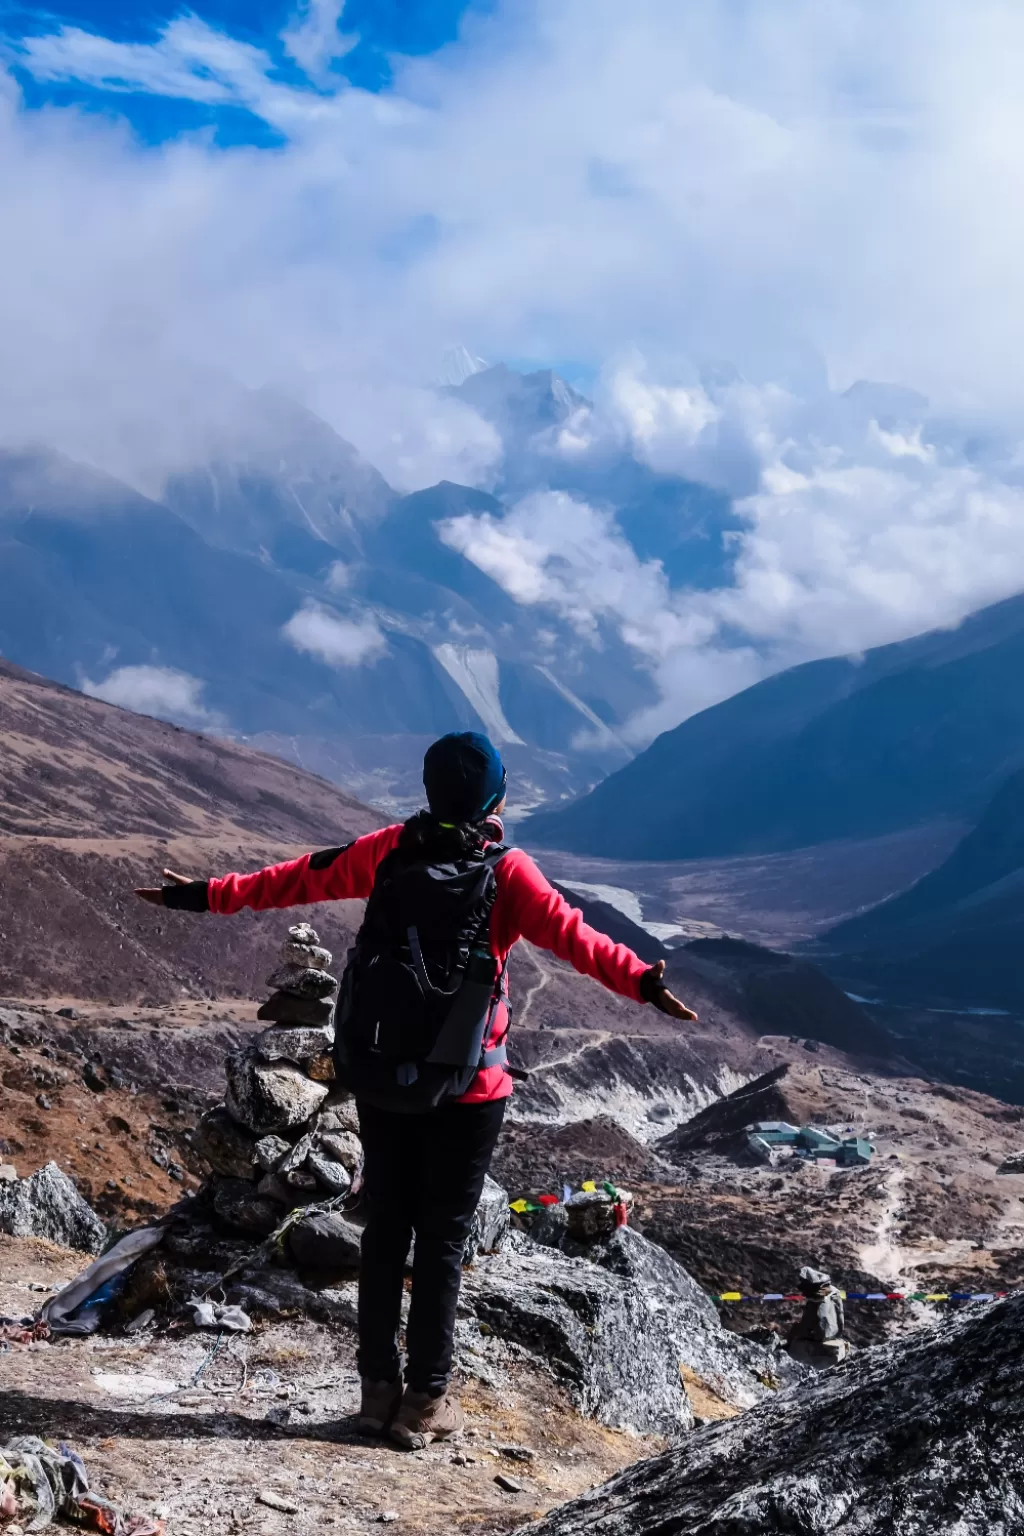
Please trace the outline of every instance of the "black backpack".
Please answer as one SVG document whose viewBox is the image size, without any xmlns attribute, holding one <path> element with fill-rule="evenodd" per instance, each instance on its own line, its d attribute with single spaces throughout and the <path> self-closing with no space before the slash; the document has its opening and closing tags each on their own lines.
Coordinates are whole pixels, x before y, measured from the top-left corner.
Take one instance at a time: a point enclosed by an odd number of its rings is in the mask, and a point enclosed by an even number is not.
<svg viewBox="0 0 1024 1536">
<path fill-rule="evenodd" d="M 484 1049 L 497 1009 L 504 1003 L 507 1019 L 506 965 L 500 969 L 489 945 L 490 920 L 496 894 L 495 866 L 509 849 L 500 843 L 455 862 L 408 862 L 395 849 L 380 862 L 365 917 L 343 975 L 336 1016 L 335 1060 L 338 1079 L 359 1098 L 384 1109 L 422 1113 L 466 1093 L 479 1069 L 507 1063 L 504 1041 L 493 1049 Z"/>
</svg>

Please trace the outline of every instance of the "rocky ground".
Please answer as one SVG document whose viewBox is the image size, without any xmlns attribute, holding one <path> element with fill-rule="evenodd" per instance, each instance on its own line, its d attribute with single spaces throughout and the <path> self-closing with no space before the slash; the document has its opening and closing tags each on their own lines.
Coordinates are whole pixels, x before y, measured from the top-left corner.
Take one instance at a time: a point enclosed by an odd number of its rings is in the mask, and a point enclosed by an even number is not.
<svg viewBox="0 0 1024 1536">
<path fill-rule="evenodd" d="M 1018 1296 L 965 1314 L 910 1341 L 873 1349 L 728 1423 L 703 1429 L 681 1446 L 635 1467 L 542 1521 L 534 1536 L 792 1536 L 1015 1536 L 1024 1526 L 1024 1458 L 1021 1453 L 1022 1363 L 1020 1344 L 1024 1297 Z"/>
<path fill-rule="evenodd" d="M 261 1322 L 253 1334 L 232 1338 L 201 1371 L 217 1336 L 182 1326 L 137 1340 L 107 1337 L 10 1346 L 0 1354 L 0 1441 L 17 1432 L 71 1441 L 87 1463 L 95 1487 L 129 1510 L 165 1516 L 172 1536 L 209 1536 L 223 1532 L 362 1531 L 392 1523 L 396 1531 L 436 1536 L 455 1530 L 499 1532 L 517 1527 L 659 1447 L 659 1440 L 607 1429 L 573 1409 L 566 1390 L 526 1360 L 508 1364 L 495 1387 L 479 1379 L 460 1382 L 472 1425 L 459 1444 L 409 1454 L 352 1433 L 358 1397 L 351 1328 L 284 1317 Z M 21 1314 L 37 1306 L 44 1287 L 58 1286 L 81 1269 L 81 1257 L 37 1240 L 0 1237 L 0 1313 Z M 518 1491 L 504 1491 L 496 1478 L 510 1479 Z"/>
</svg>

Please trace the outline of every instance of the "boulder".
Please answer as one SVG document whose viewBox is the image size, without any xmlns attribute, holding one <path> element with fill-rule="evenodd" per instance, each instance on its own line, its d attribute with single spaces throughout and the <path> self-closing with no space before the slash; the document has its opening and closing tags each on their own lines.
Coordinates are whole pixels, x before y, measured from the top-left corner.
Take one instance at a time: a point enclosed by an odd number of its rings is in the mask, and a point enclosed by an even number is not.
<svg viewBox="0 0 1024 1536">
<path fill-rule="evenodd" d="M 1015 1536 L 1024 1525 L 1024 1294 L 962 1310 L 934 1329 L 874 1348 L 739 1417 L 708 1428 L 683 1445 L 634 1466 L 530 1527 L 532 1536 L 660 1536 L 671 1531 L 693 1536 L 841 1536 L 882 1532 L 890 1536 Z"/>
<path fill-rule="evenodd" d="M 676 1436 L 693 1426 L 693 1411 L 683 1383 L 683 1366 L 708 1394 L 735 1410 L 765 1398 L 776 1380 L 774 1353 L 723 1329 L 713 1305 L 687 1273 L 668 1254 L 630 1229 L 624 1228 L 589 1251 L 600 1254 L 602 1262 L 568 1256 L 537 1245 L 519 1233 L 511 1232 L 500 1254 L 482 1258 L 464 1276 L 463 1305 L 500 1338 L 517 1343 L 555 1372 L 572 1391 L 580 1411 L 614 1427 Z"/>
<path fill-rule="evenodd" d="M 209 1166 L 215 1174 L 230 1178 L 247 1179 L 253 1177 L 258 1161 L 256 1144 L 251 1134 L 235 1121 L 223 1106 L 217 1106 L 202 1115 L 192 1137 L 192 1148 Z"/>
<path fill-rule="evenodd" d="M 313 1061 L 329 1053 L 334 1043 L 334 1027 L 330 1023 L 314 1027 L 304 1026 L 271 1028 L 256 1037 L 254 1047 L 261 1059 L 271 1062 L 283 1060 L 300 1065 Z"/>
<path fill-rule="evenodd" d="M 482 1257 L 464 1276 L 461 1305 L 499 1338 L 514 1343 L 533 1356 L 569 1390 L 580 1412 L 612 1427 L 676 1437 L 693 1426 L 693 1413 L 683 1384 L 673 1343 L 662 1315 L 644 1289 L 619 1279 L 585 1260 L 571 1259 L 512 1233 L 500 1254 Z"/>
<path fill-rule="evenodd" d="M 349 1174 L 354 1174 L 362 1159 L 362 1145 L 357 1135 L 351 1131 L 321 1131 L 318 1141 L 318 1146 L 328 1157 L 341 1164 Z M 320 1121 L 321 1127 L 331 1111 L 327 1111 Z"/>
<path fill-rule="evenodd" d="M 488 1175 L 485 1179 L 483 1190 L 464 1249 L 464 1263 L 468 1265 L 473 1263 L 479 1254 L 495 1251 L 501 1246 L 510 1229 L 510 1215 L 507 1191 Z"/>
<path fill-rule="evenodd" d="M 318 1027 L 330 1023 L 333 1018 L 335 1005 L 332 998 L 317 998 L 301 997 L 288 992 L 277 992 L 262 1004 L 256 1018 L 261 1021 L 274 1021 L 287 1025 Z"/>
<path fill-rule="evenodd" d="M 29 1177 L 0 1183 L 0 1230 L 16 1237 L 32 1236 L 46 1239 L 60 1246 L 95 1255 L 102 1251 L 107 1235 L 106 1227 L 80 1194 L 75 1185 L 52 1160 Z"/>
<path fill-rule="evenodd" d="M 338 1212 L 313 1212 L 295 1222 L 288 1235 L 288 1245 L 293 1258 L 300 1268 L 325 1271 L 355 1270 L 359 1267 L 361 1235 L 360 1229 Z"/>
<path fill-rule="evenodd" d="M 217 1179 L 214 1185 L 213 1194 L 214 1209 L 223 1222 L 235 1230 L 260 1236 L 268 1236 L 282 1220 L 283 1213 L 279 1204 L 275 1201 L 260 1195 L 252 1183 L 235 1179 Z"/>
<path fill-rule="evenodd" d="M 312 1081 L 291 1064 L 264 1064 L 253 1050 L 229 1052 L 226 1063 L 227 1088 L 225 1100 L 228 1111 L 233 1118 L 259 1135 L 301 1125 L 308 1121 L 327 1095 L 327 1086 Z"/>
<path fill-rule="evenodd" d="M 712 1396 L 738 1408 L 750 1407 L 762 1399 L 768 1382 L 802 1380 L 806 1373 L 785 1355 L 779 1357 L 773 1350 L 723 1328 L 715 1305 L 692 1277 L 667 1251 L 632 1228 L 624 1227 L 587 1249 L 589 1261 L 643 1289 L 663 1314 L 678 1359 Z"/>
<path fill-rule="evenodd" d="M 323 998 L 333 995 L 339 983 L 330 973 L 316 969 L 295 965 L 285 965 L 274 972 L 266 981 L 267 986 L 280 991 L 289 992 L 301 997 Z"/>
<path fill-rule="evenodd" d="M 1017 1174 L 1024 1173 L 1024 1151 L 1018 1151 L 1008 1155 L 997 1168 L 997 1174 Z"/>
</svg>

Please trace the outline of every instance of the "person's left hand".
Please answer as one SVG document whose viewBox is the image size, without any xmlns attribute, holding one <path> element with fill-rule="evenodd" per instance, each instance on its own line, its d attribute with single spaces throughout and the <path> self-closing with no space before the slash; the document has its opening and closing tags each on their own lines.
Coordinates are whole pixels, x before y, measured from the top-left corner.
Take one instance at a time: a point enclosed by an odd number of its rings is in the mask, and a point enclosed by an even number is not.
<svg viewBox="0 0 1024 1536">
<path fill-rule="evenodd" d="M 154 888 L 136 888 L 134 894 L 148 903 L 160 906 L 164 905 L 164 891 L 162 886 Z M 180 874 L 168 869 L 163 869 L 162 874 L 168 882 L 179 885 L 187 885 L 192 883 L 192 877 Z"/>
<path fill-rule="evenodd" d="M 642 989 L 645 999 L 668 1016 L 681 1021 L 698 1021 L 698 1015 L 673 994 L 664 983 L 665 961 L 660 960 L 645 973 L 642 982 Z"/>
</svg>

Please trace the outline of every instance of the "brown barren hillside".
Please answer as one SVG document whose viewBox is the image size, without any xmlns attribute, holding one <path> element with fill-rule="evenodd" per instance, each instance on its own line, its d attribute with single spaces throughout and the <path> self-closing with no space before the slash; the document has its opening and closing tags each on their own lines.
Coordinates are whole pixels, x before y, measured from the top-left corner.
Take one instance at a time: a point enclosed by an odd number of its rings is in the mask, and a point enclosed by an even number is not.
<svg viewBox="0 0 1024 1536">
<path fill-rule="evenodd" d="M 252 996 L 258 989 L 284 925 L 280 914 L 248 914 L 228 924 L 149 909 L 132 896 L 133 885 L 157 882 L 165 864 L 196 875 L 257 866 L 307 849 L 345 842 L 381 823 L 380 815 L 322 779 L 232 742 L 210 738 L 105 704 L 0 661 L 0 996 L 160 1005 L 190 996 Z M 343 903 L 320 924 L 336 948 L 345 944 L 359 912 Z"/>
</svg>

